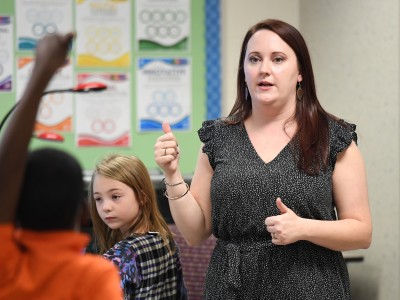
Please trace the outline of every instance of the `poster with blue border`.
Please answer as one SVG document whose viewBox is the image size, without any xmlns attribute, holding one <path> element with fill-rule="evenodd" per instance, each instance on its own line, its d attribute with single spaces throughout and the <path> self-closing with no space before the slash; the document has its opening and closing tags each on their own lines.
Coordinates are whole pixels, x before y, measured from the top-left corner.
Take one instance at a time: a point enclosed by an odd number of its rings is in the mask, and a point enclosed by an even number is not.
<svg viewBox="0 0 400 300">
<path fill-rule="evenodd" d="M 191 129 L 192 100 L 191 81 L 191 61 L 187 58 L 139 58 L 137 68 L 137 106 L 138 132 L 162 130 L 162 122 L 166 121 L 170 123 L 172 129 L 184 131 Z"/>
</svg>

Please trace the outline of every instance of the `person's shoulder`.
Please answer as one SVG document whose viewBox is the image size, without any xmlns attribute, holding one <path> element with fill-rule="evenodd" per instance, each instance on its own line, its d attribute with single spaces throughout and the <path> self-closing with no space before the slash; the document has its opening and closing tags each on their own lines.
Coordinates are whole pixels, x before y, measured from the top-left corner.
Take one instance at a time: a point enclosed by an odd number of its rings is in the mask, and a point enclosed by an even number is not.
<svg viewBox="0 0 400 300">
<path fill-rule="evenodd" d="M 227 116 L 229 117 L 221 117 L 219 118 L 206 120 L 202 122 L 202 126 L 220 126 L 235 125 L 240 123 L 236 118 L 232 116 Z"/>
<path fill-rule="evenodd" d="M 3 223 L 5 224 L 0 224 L 0 235 L 3 236 L 12 237 L 14 233 L 15 229 L 14 225 L 11 223 Z"/>
<path fill-rule="evenodd" d="M 330 157 L 333 164 L 335 164 L 337 155 L 345 149 L 349 147 L 349 145 L 354 141 L 357 145 L 358 141 L 358 137 L 356 131 L 356 125 L 346 120 L 333 117 L 328 118 L 329 133 Z"/>
<path fill-rule="evenodd" d="M 81 278 L 86 281 L 90 281 L 105 277 L 106 276 L 113 276 L 113 274 L 118 274 L 118 268 L 110 261 L 106 259 L 102 256 L 94 254 L 88 254 L 84 254 L 74 261 L 70 261 L 70 268 L 76 272 L 76 274 L 80 274 Z"/>
<path fill-rule="evenodd" d="M 222 125 L 226 122 L 224 122 L 224 118 L 218 118 L 216 119 L 212 119 L 206 120 L 202 122 L 202 128 L 208 128 L 214 126 Z"/>
<path fill-rule="evenodd" d="M 206 120 L 202 122 L 202 125 L 198 132 L 201 138 L 206 139 L 214 134 L 218 132 L 224 132 L 229 128 L 235 128 L 241 124 L 242 123 L 237 121 L 232 117 L 221 117 L 221 118 Z"/>
<path fill-rule="evenodd" d="M 134 247 L 135 243 L 132 239 L 132 235 L 118 242 L 104 253 L 103 256 L 109 260 L 113 260 L 111 261 L 117 260 L 120 262 L 133 259 L 137 256 L 136 251 L 136 247 Z"/>
<path fill-rule="evenodd" d="M 82 255 L 80 259 L 77 263 L 83 268 L 81 269 L 90 268 L 95 272 L 102 271 L 106 271 L 115 270 L 114 265 L 110 263 L 111 262 L 107 260 L 103 257 L 99 255 L 87 253 L 87 254 Z"/>
<path fill-rule="evenodd" d="M 123 242 L 123 243 L 132 245 L 133 244 L 140 246 L 158 243 L 163 243 L 163 240 L 161 236 L 158 232 L 148 232 L 144 234 L 133 234 L 126 238 Z"/>
<path fill-rule="evenodd" d="M 353 140 L 357 143 L 358 139 L 358 137 L 356 131 L 357 126 L 354 124 L 346 120 L 334 117 L 329 117 L 328 120 L 329 133 L 331 142 L 345 142 L 345 144 L 347 144 Z"/>
<path fill-rule="evenodd" d="M 125 244 L 130 246 L 134 250 L 137 255 L 141 255 L 143 253 L 158 249 L 166 248 L 164 241 L 161 236 L 158 232 L 148 232 L 144 234 L 133 234 L 126 238 L 124 241 Z"/>
<path fill-rule="evenodd" d="M 349 132 L 354 132 L 356 129 L 356 125 L 350 122 L 340 118 L 332 117 L 328 117 L 328 122 L 329 130 L 332 132 L 342 131 Z"/>
<path fill-rule="evenodd" d="M 132 234 L 124 239 L 118 242 L 111 248 L 102 255 L 108 259 L 112 259 L 114 257 L 120 257 L 118 258 L 128 257 L 132 258 L 138 255 L 144 249 L 159 248 L 164 245 L 162 237 L 156 232 L 148 232 L 144 234 Z"/>
<path fill-rule="evenodd" d="M 99 255 L 93 254 L 83 254 L 78 262 L 79 267 L 75 267 L 74 269 L 79 275 L 79 283 L 75 289 L 75 294 L 80 296 L 83 295 L 90 295 L 90 299 L 99 299 L 103 300 L 114 299 L 122 299 L 122 291 L 120 287 L 120 281 L 119 268 L 112 262 Z"/>
</svg>

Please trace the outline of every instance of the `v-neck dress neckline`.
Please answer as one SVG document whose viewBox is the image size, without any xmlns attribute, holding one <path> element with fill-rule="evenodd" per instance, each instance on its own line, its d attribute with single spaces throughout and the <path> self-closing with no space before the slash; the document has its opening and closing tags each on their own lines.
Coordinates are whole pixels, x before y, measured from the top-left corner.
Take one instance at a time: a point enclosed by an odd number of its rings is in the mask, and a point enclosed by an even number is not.
<svg viewBox="0 0 400 300">
<path fill-rule="evenodd" d="M 287 143 L 286 144 L 274 157 L 274 158 L 267 162 L 263 159 L 262 158 L 255 148 L 253 143 L 250 138 L 249 134 L 244 124 L 242 123 L 241 122 L 241 126 L 245 136 L 244 138 L 247 139 L 248 143 L 251 144 L 253 151 L 258 160 L 259 160 L 267 166 L 271 164 L 276 160 L 278 160 L 281 155 L 284 155 L 284 152 L 288 150 L 286 148 L 290 147 L 290 145 L 292 141 L 292 139 Z"/>
</svg>

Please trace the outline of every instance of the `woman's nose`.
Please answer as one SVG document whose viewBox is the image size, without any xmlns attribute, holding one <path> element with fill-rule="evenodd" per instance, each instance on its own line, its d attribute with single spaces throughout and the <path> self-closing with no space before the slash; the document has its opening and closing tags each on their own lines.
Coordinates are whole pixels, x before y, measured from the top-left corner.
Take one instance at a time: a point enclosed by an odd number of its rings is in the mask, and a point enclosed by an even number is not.
<svg viewBox="0 0 400 300">
<path fill-rule="evenodd" d="M 260 68 L 260 72 L 264 74 L 270 75 L 271 73 L 271 65 L 269 61 L 265 60 L 261 63 Z"/>
</svg>

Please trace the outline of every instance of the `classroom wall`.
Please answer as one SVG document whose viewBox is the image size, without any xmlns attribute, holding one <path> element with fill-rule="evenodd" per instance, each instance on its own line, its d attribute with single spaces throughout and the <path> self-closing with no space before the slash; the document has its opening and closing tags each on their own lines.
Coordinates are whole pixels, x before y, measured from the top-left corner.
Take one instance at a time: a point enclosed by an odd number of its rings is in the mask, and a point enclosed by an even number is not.
<svg viewBox="0 0 400 300">
<path fill-rule="evenodd" d="M 398 0 L 377 1 L 373 0 L 279 0 L 221 0 L 221 20 L 222 114 L 227 115 L 234 101 L 236 90 L 235 86 L 238 57 L 242 38 L 249 27 L 259 20 L 266 18 L 279 18 L 288 22 L 300 29 L 308 44 L 314 65 L 318 95 L 323 106 L 332 113 L 358 125 L 359 145 L 365 159 L 369 186 L 370 202 L 373 220 L 373 241 L 370 249 L 360 252 L 365 260 L 361 263 L 350 263 L 349 268 L 352 284 L 353 300 L 400 300 L 399 287 L 399 228 L 399 196 L 400 192 L 399 183 L 399 137 L 400 95 L 399 86 L 400 32 L 400 10 Z M 183 152 L 185 161 L 194 161 L 199 143 L 182 141 L 180 147 L 187 147 Z M 139 155 L 148 156 L 149 166 L 154 166 L 151 161 L 152 151 L 151 147 L 136 148 Z M 194 126 L 198 126 L 204 118 L 204 109 L 200 105 Z M 13 10 L 12 0 L 1 0 L 0 13 L 4 8 Z M 156 135 L 140 136 L 146 145 L 152 145 Z M 190 173 L 194 164 L 189 163 L 186 171 Z M 204 16 L 201 12 L 196 18 L 202 22 Z M 202 7 L 194 7 L 192 11 L 200 11 Z"/>
<path fill-rule="evenodd" d="M 205 0 L 190 1 L 191 21 L 190 45 L 187 50 L 179 51 L 179 50 L 159 52 L 143 51 L 138 51 L 135 42 L 135 29 L 131 28 L 132 39 L 131 64 L 128 68 L 124 67 L 118 68 L 95 67 L 89 68 L 80 67 L 74 64 L 74 74 L 81 72 L 106 72 L 127 73 L 131 79 L 130 85 L 131 89 L 130 93 L 131 103 L 131 147 L 76 147 L 75 132 L 62 132 L 65 139 L 64 143 L 52 143 L 35 139 L 31 140 L 31 148 L 45 147 L 50 146 L 68 151 L 78 159 L 85 170 L 92 170 L 96 162 L 109 153 L 115 153 L 138 156 L 146 165 L 153 175 L 161 172 L 155 162 L 153 150 L 157 138 L 163 134 L 161 130 L 157 131 L 148 131 L 138 132 L 137 125 L 136 105 L 138 101 L 136 93 L 137 89 L 136 70 L 137 58 L 155 57 L 168 58 L 181 57 L 191 59 L 191 73 L 192 95 L 191 102 L 193 113 L 190 120 L 191 129 L 183 131 L 174 131 L 180 143 L 180 150 L 182 154 L 180 160 L 182 172 L 186 174 L 192 174 L 201 144 L 197 135 L 197 131 L 206 116 L 206 69 L 205 14 Z M 0 93 L 0 120 L 16 101 L 16 88 L 11 92 Z M 8 15 L 14 17 L 14 36 L 16 32 L 16 0 L 0 0 L 0 15 Z M 33 56 L 33 51 L 18 51 L 15 45 L 15 59 L 24 56 Z M 131 13 L 132 21 L 135 17 L 135 1 L 131 0 Z M 75 0 L 71 0 L 72 4 L 72 18 L 75 18 Z M 83 34 L 81 28 L 70 28 L 78 34 Z M 73 47 L 71 53 L 73 62 L 75 62 Z M 17 85 L 15 71 L 13 86 Z"/>
<path fill-rule="evenodd" d="M 331 112 L 358 125 L 359 145 L 366 162 L 369 187 L 370 203 L 373 220 L 373 241 L 371 247 L 365 253 L 365 261 L 360 264 L 350 264 L 349 268 L 353 281 L 353 288 L 356 299 L 368 299 L 393 300 L 400 299 L 399 288 L 399 215 L 399 98 L 399 60 L 400 56 L 399 39 L 399 0 L 378 1 L 372 0 L 356 0 L 350 1 L 340 0 L 328 1 L 306 0 L 300 8 L 300 27 L 309 43 L 313 56 L 319 94 L 322 104 Z"/>
<path fill-rule="evenodd" d="M 238 57 L 242 38 L 249 27 L 254 23 L 265 18 L 279 18 L 297 27 L 303 34 L 310 49 L 316 79 L 317 91 L 322 105 L 330 112 L 356 124 L 359 138 L 359 146 L 365 159 L 369 186 L 369 195 L 373 221 L 373 239 L 371 247 L 367 250 L 354 251 L 364 257 L 364 263 L 349 263 L 353 300 L 400 300 L 399 287 L 399 215 L 399 153 L 400 80 L 399 70 L 400 13 L 398 0 L 377 1 L 373 0 L 311 0 L 293 1 L 253 0 L 239 1 L 221 0 L 222 26 L 223 113 L 228 114 L 234 102 L 236 90 L 235 86 Z"/>
</svg>

